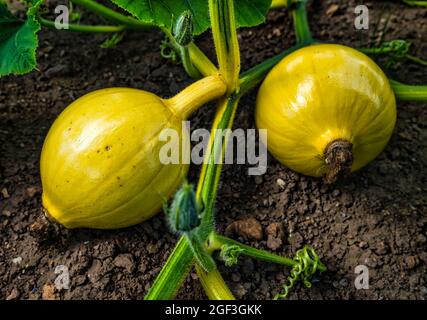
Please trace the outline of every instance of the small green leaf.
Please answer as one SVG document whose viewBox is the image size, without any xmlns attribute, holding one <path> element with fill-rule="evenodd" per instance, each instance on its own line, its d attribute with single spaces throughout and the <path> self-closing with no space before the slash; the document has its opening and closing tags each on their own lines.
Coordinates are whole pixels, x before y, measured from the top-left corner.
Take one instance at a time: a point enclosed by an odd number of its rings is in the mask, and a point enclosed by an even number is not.
<svg viewBox="0 0 427 320">
<path fill-rule="evenodd" d="M 122 40 L 124 36 L 124 32 L 119 32 L 121 33 L 116 33 L 112 36 L 106 39 L 100 46 L 101 48 L 106 49 L 111 48 L 115 48 Z"/>
<path fill-rule="evenodd" d="M 192 14 L 194 18 L 194 34 L 199 35 L 208 29 L 210 25 L 209 19 L 208 0 L 112 0 L 112 2 L 127 11 L 139 19 L 144 22 L 153 23 L 160 27 L 164 27 L 170 29 L 175 24 L 177 19 L 184 11 L 189 10 Z M 257 25 L 263 22 L 273 0 L 234 0 L 234 6 L 236 9 L 236 23 L 237 27 L 248 27 Z"/>
<path fill-rule="evenodd" d="M 24 74 L 33 70 L 36 66 L 36 51 L 38 44 L 37 34 L 40 29 L 40 25 L 35 16 L 39 7 L 43 0 L 33 1 L 33 5 L 28 9 L 27 16 L 27 20 L 23 21 L 17 18 L 9 12 L 5 4 L 0 3 L 0 76 L 12 74 Z"/>
</svg>

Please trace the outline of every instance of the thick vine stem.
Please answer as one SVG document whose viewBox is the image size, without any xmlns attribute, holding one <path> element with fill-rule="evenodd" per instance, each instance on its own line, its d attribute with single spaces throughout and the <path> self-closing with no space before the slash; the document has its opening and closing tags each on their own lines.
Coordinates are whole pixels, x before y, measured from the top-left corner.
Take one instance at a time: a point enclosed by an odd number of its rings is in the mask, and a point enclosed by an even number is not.
<svg viewBox="0 0 427 320">
<path fill-rule="evenodd" d="M 235 300 L 235 298 L 228 287 L 218 270 L 216 270 L 209 272 L 205 272 L 200 265 L 196 264 L 196 271 L 198 275 L 200 281 L 204 289 L 206 294 L 210 300 Z"/>
<path fill-rule="evenodd" d="M 188 46 L 189 53 L 191 61 L 194 67 L 198 69 L 200 73 L 204 76 L 214 75 L 219 73 L 218 69 L 212 62 L 194 43 L 190 43 Z"/>
<path fill-rule="evenodd" d="M 174 113 L 183 119 L 187 119 L 193 112 L 206 103 L 219 98 L 223 96 L 227 89 L 226 85 L 223 79 L 220 75 L 213 75 L 200 79 L 189 86 L 170 99 L 163 100 L 165 104 L 169 106 Z"/>
<path fill-rule="evenodd" d="M 340 176 L 344 176 L 350 172 L 352 163 L 353 163 L 352 146 L 353 146 L 351 142 L 344 140 L 338 139 L 329 143 L 326 147 L 324 153 L 324 157 L 327 168 L 327 171 L 323 179 L 328 183 L 334 183 Z"/>
<path fill-rule="evenodd" d="M 209 273 L 216 270 L 216 264 L 211 255 L 206 249 L 204 245 L 204 241 L 201 240 L 199 236 L 196 232 L 186 232 L 185 236 L 189 244 L 194 256 L 196 260 L 196 265 L 201 267 L 204 271 Z"/>
<path fill-rule="evenodd" d="M 188 273 L 194 261 L 194 257 L 192 252 L 186 239 L 182 236 L 179 240 L 177 245 L 159 274 L 145 299 L 172 299 Z M 248 91 L 262 81 L 267 72 L 284 57 L 304 45 L 303 44 L 293 47 L 255 67 L 244 73 L 241 78 L 241 89 L 238 94 L 230 96 L 230 98 L 220 100 L 211 133 L 217 129 L 225 129 L 231 127 L 241 95 Z M 208 149 L 206 155 L 210 160 L 204 163 L 202 167 L 196 192 L 197 202 L 203 202 L 208 213 L 203 219 L 212 221 L 213 217 L 213 205 L 221 171 L 219 165 L 215 165 L 214 159 L 222 149 L 219 144 L 215 147 L 213 137 L 216 135 L 212 134 Z M 216 68 L 211 66 L 206 70 L 199 69 L 202 73 L 207 72 L 213 72 Z M 190 56 L 191 54 L 191 44 L 190 46 Z M 196 46 L 194 50 L 199 50 Z M 207 236 L 210 229 L 208 227 Z M 221 277 L 218 272 L 217 277 Z"/>
<path fill-rule="evenodd" d="M 390 83 L 395 94 L 397 99 L 401 100 L 402 101 L 427 101 L 427 85 L 409 85 L 398 82 L 394 80 L 390 80 Z"/>
<path fill-rule="evenodd" d="M 188 242 L 183 235 L 179 240 L 159 274 L 150 288 L 147 294 L 144 298 L 146 300 L 168 300 L 174 298 L 180 286 L 189 272 L 194 261 L 194 257 Z"/>
<path fill-rule="evenodd" d="M 313 42 L 313 38 L 310 31 L 307 12 L 307 8 L 306 10 L 308 0 L 288 0 L 289 5 L 288 7 L 291 11 L 294 23 L 294 27 L 297 40 L 297 43 L 309 43 Z"/>
<path fill-rule="evenodd" d="M 209 0 L 209 8 L 212 32 L 220 71 L 228 85 L 228 93 L 230 94 L 235 91 L 239 84 L 240 62 L 240 54 L 237 36 L 234 9 L 234 1 L 230 0 Z"/>
</svg>

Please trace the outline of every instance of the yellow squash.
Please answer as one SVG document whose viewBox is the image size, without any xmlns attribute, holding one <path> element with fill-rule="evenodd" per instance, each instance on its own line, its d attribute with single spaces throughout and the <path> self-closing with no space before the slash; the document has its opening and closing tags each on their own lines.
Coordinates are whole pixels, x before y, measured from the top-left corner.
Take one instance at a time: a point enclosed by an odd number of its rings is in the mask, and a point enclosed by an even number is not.
<svg viewBox="0 0 427 320">
<path fill-rule="evenodd" d="M 391 136 L 396 120 L 396 104 L 394 95 L 387 78 L 380 68 L 367 56 L 349 47 L 331 44 L 321 44 L 303 48 L 289 55 L 271 70 L 259 90 L 256 107 L 256 124 L 259 129 L 267 129 L 267 146 L 272 155 L 283 164 L 295 171 L 314 177 L 325 176 L 326 180 L 332 182 L 342 173 L 359 169 L 371 161 L 383 150 Z"/>
<path fill-rule="evenodd" d="M 159 158 L 160 149 L 166 142 L 160 141 L 159 134 L 164 129 L 175 129 L 184 145 L 176 145 L 181 150 L 187 151 L 189 147 L 188 132 L 182 130 L 182 122 L 196 109 L 208 101 L 225 93 L 226 89 L 224 82 L 219 76 L 211 76 L 197 82 L 170 99 L 164 100 L 151 93 L 140 90 L 124 88 L 114 88 L 99 90 L 88 94 L 78 99 L 65 109 L 53 124 L 45 140 L 41 156 L 41 175 L 43 190 L 42 201 L 48 215 L 68 228 L 85 227 L 101 229 L 108 229 L 126 227 L 144 221 L 159 211 L 163 203 L 177 188 L 186 174 L 189 164 L 162 164 Z"/>
</svg>

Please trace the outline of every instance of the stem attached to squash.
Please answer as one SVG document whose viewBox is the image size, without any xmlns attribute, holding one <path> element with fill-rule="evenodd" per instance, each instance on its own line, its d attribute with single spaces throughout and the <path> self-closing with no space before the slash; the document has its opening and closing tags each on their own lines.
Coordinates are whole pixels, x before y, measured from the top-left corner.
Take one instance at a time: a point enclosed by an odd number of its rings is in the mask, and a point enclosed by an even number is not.
<svg viewBox="0 0 427 320">
<path fill-rule="evenodd" d="M 237 36 L 234 9 L 234 1 L 230 0 L 209 0 L 209 8 L 212 32 L 219 66 L 220 73 L 222 74 L 228 86 L 228 93 L 235 91 L 239 84 L 240 62 L 240 54 Z"/>
<path fill-rule="evenodd" d="M 427 101 L 427 85 L 410 85 L 404 84 L 390 79 L 390 83 L 395 94 L 397 99 L 404 101 Z"/>
<path fill-rule="evenodd" d="M 324 181 L 327 183 L 333 183 L 340 177 L 350 173 L 353 160 L 353 156 L 352 149 L 353 145 L 351 142 L 344 140 L 338 139 L 330 142 L 326 147 L 324 153 L 324 158 L 327 170 L 324 176 Z"/>
<path fill-rule="evenodd" d="M 164 101 L 171 109 L 172 111 L 183 119 L 187 119 L 193 112 L 206 103 L 219 98 L 224 95 L 227 89 L 224 81 L 220 75 L 215 75 L 213 76 L 209 76 L 197 81 L 189 86 L 173 97 Z"/>
</svg>

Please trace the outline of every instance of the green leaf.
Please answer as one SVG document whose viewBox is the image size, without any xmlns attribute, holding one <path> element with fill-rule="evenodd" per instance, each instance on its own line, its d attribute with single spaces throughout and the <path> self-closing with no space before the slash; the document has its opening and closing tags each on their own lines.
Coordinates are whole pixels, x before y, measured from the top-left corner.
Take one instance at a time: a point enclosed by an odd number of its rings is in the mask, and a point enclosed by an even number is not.
<svg viewBox="0 0 427 320">
<path fill-rule="evenodd" d="M 9 12 L 6 5 L 0 2 L 0 76 L 12 74 L 24 74 L 33 70 L 36 66 L 36 51 L 38 44 L 37 32 L 40 30 L 40 26 L 35 16 L 39 7 L 44 0 L 33 1 L 33 5 L 27 10 L 27 20 L 24 21 L 17 18 Z"/>
<path fill-rule="evenodd" d="M 176 22 L 176 20 L 185 10 L 190 10 L 194 17 L 194 35 L 200 34 L 208 29 L 210 25 L 209 19 L 208 0 L 112 0 L 116 5 L 129 12 L 137 18 L 144 22 L 153 23 L 160 27 L 171 29 Z M 237 27 L 248 27 L 257 25 L 263 22 L 270 7 L 272 0 L 234 0 L 234 4 L 236 15 L 236 23 Z"/>
</svg>

